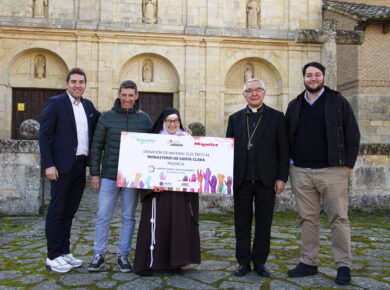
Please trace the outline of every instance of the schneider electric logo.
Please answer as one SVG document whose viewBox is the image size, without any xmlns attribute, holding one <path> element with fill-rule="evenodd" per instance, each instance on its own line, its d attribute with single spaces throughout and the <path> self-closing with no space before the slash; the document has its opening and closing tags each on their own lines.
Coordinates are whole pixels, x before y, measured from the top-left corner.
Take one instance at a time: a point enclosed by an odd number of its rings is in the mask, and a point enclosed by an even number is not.
<svg viewBox="0 0 390 290">
<path fill-rule="evenodd" d="M 136 138 L 136 141 L 142 144 L 153 144 L 156 142 L 154 141 L 156 140 L 152 139 Z"/>
</svg>

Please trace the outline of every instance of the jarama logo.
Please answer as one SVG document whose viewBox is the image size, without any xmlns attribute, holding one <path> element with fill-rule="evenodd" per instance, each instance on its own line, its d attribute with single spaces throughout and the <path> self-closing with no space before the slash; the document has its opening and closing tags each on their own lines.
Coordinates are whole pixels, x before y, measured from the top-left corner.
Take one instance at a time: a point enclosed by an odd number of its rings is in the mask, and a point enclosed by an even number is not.
<svg viewBox="0 0 390 290">
<path fill-rule="evenodd" d="M 171 146 L 183 146 L 183 145 L 180 141 L 176 140 L 169 139 L 167 142 L 168 145 Z"/>
<path fill-rule="evenodd" d="M 139 143 L 143 145 L 146 144 L 155 144 L 156 140 L 152 139 L 142 138 L 137 137 L 136 140 Z"/>
</svg>

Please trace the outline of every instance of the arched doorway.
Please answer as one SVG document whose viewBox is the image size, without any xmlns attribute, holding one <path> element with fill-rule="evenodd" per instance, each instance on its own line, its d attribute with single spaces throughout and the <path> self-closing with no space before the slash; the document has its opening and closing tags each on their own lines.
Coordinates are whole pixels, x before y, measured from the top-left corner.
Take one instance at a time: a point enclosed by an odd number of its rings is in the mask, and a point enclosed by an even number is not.
<svg viewBox="0 0 390 290">
<path fill-rule="evenodd" d="M 34 119 L 41 123 L 41 116 L 44 105 L 47 99 L 64 91 L 65 87 L 65 81 L 68 70 L 67 66 L 58 56 L 46 51 L 35 50 L 27 52 L 19 56 L 12 65 L 9 70 L 9 83 L 12 90 L 12 106 L 11 139 L 20 139 L 19 127 L 22 122 L 27 119 Z"/>
<path fill-rule="evenodd" d="M 179 78 L 176 70 L 172 64 L 168 60 L 161 56 L 154 54 L 143 54 L 134 57 L 127 62 L 122 69 L 119 75 L 120 81 L 130 79 L 136 82 L 139 91 L 142 110 L 149 114 L 153 121 L 155 121 L 162 110 L 168 107 L 174 107 L 179 108 Z"/>
<path fill-rule="evenodd" d="M 278 110 L 282 110 L 283 101 L 282 99 L 283 93 L 282 89 L 283 85 L 280 74 L 274 66 L 264 59 L 254 57 L 252 58 L 246 58 L 237 62 L 229 69 L 225 79 L 224 108 L 224 124 L 226 128 L 229 115 L 245 107 L 247 104 L 243 96 L 243 87 L 247 79 L 252 78 L 260 79 L 265 83 L 266 91 L 266 95 L 264 101 L 267 105 Z"/>
</svg>

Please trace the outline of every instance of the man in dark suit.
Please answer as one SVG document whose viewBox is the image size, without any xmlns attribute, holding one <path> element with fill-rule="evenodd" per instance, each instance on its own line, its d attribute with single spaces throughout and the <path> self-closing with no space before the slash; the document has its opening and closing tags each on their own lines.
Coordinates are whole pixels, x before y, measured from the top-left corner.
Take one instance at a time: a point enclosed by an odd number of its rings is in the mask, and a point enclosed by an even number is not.
<svg viewBox="0 0 390 290">
<path fill-rule="evenodd" d="M 244 276 L 251 270 L 250 261 L 254 264 L 254 272 L 263 277 L 271 276 L 265 265 L 270 249 L 270 234 L 275 198 L 275 194 L 280 194 L 283 190 L 288 177 L 289 159 L 289 152 L 288 137 L 283 114 L 267 106 L 263 102 L 265 94 L 265 87 L 263 81 L 256 79 L 249 79 L 244 86 L 244 96 L 248 104 L 247 107 L 233 114 L 229 118 L 226 137 L 234 138 L 235 142 L 234 148 L 234 212 L 236 243 L 236 258 L 239 264 L 235 276 Z M 253 200 L 255 205 L 255 233 L 252 250 L 251 249 L 251 235 L 253 212 Z"/>
<path fill-rule="evenodd" d="M 86 181 L 86 168 L 92 136 L 100 113 L 96 110 L 91 101 L 83 98 L 87 80 L 84 71 L 79 68 L 73 68 L 68 74 L 66 80 L 67 91 L 60 95 L 49 98 L 45 105 L 42 115 L 42 120 L 39 133 L 39 141 L 43 167 L 47 177 L 51 182 L 51 200 L 47 211 L 45 232 L 47 241 L 48 255 L 46 262 L 47 268 L 57 272 L 64 273 L 82 265 L 83 261 L 74 257 L 70 252 L 70 232 L 73 218 L 79 207 Z"/>
</svg>

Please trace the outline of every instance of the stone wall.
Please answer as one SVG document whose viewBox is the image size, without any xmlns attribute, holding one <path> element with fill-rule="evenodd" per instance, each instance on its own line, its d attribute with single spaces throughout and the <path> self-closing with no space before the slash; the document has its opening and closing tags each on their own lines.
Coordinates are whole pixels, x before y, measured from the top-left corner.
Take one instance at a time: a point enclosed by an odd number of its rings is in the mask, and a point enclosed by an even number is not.
<svg viewBox="0 0 390 290">
<path fill-rule="evenodd" d="M 5 215 L 35 215 L 39 213 L 41 188 L 41 170 L 39 149 L 37 141 L 21 140 L 8 140 L 0 139 L 0 216 Z"/>
<path fill-rule="evenodd" d="M 0 215 L 34 215 L 38 214 L 41 202 L 41 173 L 39 147 L 37 141 L 17 140 L 6 140 L 0 139 L 0 192 Z M 390 210 L 390 144 L 362 144 L 358 159 L 349 179 L 349 193 L 350 209 L 367 211 Z M 233 213 L 233 196 L 226 196 L 207 194 L 200 194 L 200 213 Z M 296 211 L 296 204 L 289 183 L 287 183 L 285 192 L 276 198 L 275 212 Z"/>
<path fill-rule="evenodd" d="M 244 70 L 249 63 L 254 67 L 253 77 L 265 79 L 267 88 L 266 104 L 284 112 L 289 101 L 303 90 L 302 80 L 297 78 L 303 65 L 309 61 L 321 61 L 321 44 L 298 44 L 294 42 L 296 29 L 321 29 L 321 0 L 256 0 L 260 8 L 258 28 L 247 28 L 247 0 L 215 0 L 209 1 L 189 0 L 185 1 L 169 0 L 158 0 L 156 23 L 144 23 L 142 17 L 142 0 L 84 0 L 49 1 L 44 17 L 34 15 L 33 0 L 0 0 L 0 28 L 0 138 L 11 138 L 13 88 L 64 89 L 66 72 L 75 65 L 83 68 L 89 78 L 85 97 L 91 99 L 100 111 L 111 109 L 120 82 L 127 78 L 133 79 L 137 82 L 140 92 L 173 94 L 173 106 L 180 110 L 183 120 L 186 124 L 198 122 L 204 125 L 208 136 L 225 136 L 227 115 L 245 106 L 242 90 L 244 82 Z M 153 82 L 143 82 L 141 78 L 142 65 L 145 59 L 151 59 L 155 66 Z M 34 74 L 34 61 L 42 55 L 46 60 L 46 72 L 43 78 Z"/>
<path fill-rule="evenodd" d="M 389 33 L 384 33 L 383 24 L 379 23 L 371 23 L 364 29 L 364 42 L 360 45 L 337 45 L 337 88 L 351 103 L 357 117 L 362 137 L 362 143 L 390 143 L 390 78 L 390 54 L 386 53 L 390 44 L 390 40 Z M 324 10 L 323 19 L 331 19 L 337 22 L 337 29 L 353 30 L 357 20 L 340 13 Z"/>
<path fill-rule="evenodd" d="M 349 210 L 373 211 L 390 210 L 390 144 L 361 144 L 358 158 L 354 168 L 351 172 L 348 188 L 349 192 Z M 200 211 L 204 213 L 233 213 L 233 200 L 232 196 L 209 195 L 200 195 Z M 279 212 L 292 211 L 296 211 L 296 203 L 289 183 L 287 183 L 285 192 L 276 197 L 275 211 Z"/>
</svg>

